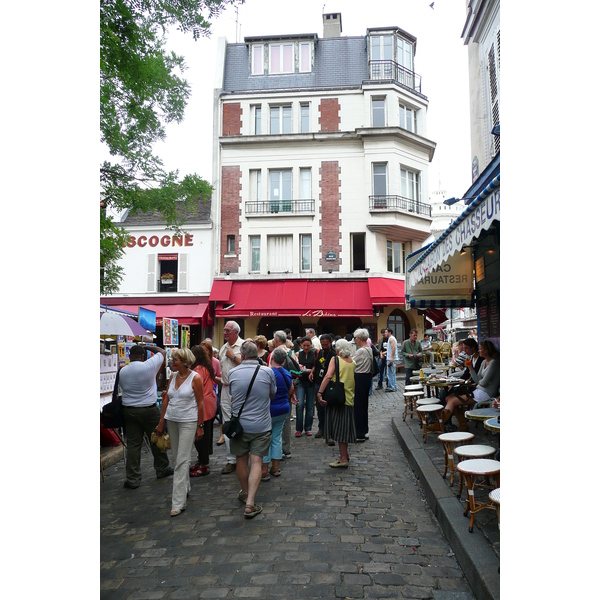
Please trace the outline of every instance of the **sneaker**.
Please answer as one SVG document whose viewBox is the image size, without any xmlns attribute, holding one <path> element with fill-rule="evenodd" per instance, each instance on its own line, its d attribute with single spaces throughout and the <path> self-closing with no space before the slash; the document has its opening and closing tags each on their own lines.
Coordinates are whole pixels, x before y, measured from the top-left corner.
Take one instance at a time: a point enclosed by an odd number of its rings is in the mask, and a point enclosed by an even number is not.
<svg viewBox="0 0 600 600">
<path fill-rule="evenodd" d="M 357 438 L 356 441 L 358 443 L 363 443 L 365 442 L 365 438 Z"/>
<path fill-rule="evenodd" d="M 319 429 L 316 435 L 315 436 L 316 439 L 320 439 L 324 437 L 323 430 Z"/>
<path fill-rule="evenodd" d="M 140 485 L 141 484 L 136 485 L 132 484 L 128 481 L 125 481 L 123 487 L 129 489 L 137 489 Z"/>
<path fill-rule="evenodd" d="M 379 390 L 383 389 L 383 386 L 381 385 L 377 385 L 376 389 Z"/>
<path fill-rule="evenodd" d="M 312 432 L 310 431 L 306 431 L 305 434 L 307 436 L 312 436 Z"/>
<path fill-rule="evenodd" d="M 398 389 L 393 389 L 388 387 L 388 388 L 385 389 L 385 392 L 396 392 L 397 390 Z"/>
<path fill-rule="evenodd" d="M 369 438 L 369 433 L 366 433 L 365 435 L 365 439 L 368 440 Z"/>
<path fill-rule="evenodd" d="M 335 445 L 335 441 L 332 439 L 328 439 L 327 441 L 327 445 L 329 446 L 333 446 Z"/>
<path fill-rule="evenodd" d="M 295 433 L 295 437 L 298 438 L 302 436 L 302 432 L 300 431 L 296 431 Z"/>
<path fill-rule="evenodd" d="M 283 458 L 286 459 L 290 459 L 292 458 L 292 454 L 290 453 L 283 453 Z"/>
<path fill-rule="evenodd" d="M 160 479 L 168 477 L 173 475 L 174 471 L 175 470 L 171 467 L 169 467 L 166 471 L 160 474 L 157 474 L 157 479 Z"/>
<path fill-rule="evenodd" d="M 221 474 L 228 474 L 236 471 L 236 464 L 232 463 L 227 463 L 223 469 L 221 470 Z"/>
<path fill-rule="evenodd" d="M 334 461 L 328 465 L 332 468 L 348 468 L 349 464 L 348 462 L 342 462 L 339 458 Z"/>
</svg>

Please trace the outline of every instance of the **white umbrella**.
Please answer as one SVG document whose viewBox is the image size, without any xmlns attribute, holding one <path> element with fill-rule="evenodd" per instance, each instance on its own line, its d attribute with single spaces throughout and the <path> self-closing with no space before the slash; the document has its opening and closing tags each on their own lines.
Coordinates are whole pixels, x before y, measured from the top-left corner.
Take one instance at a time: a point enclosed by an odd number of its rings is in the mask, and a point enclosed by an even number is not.
<svg viewBox="0 0 600 600">
<path fill-rule="evenodd" d="M 148 335 L 148 331 L 146 330 L 134 320 L 126 316 L 115 313 L 101 312 L 100 315 L 100 335 L 115 335 L 138 336 L 143 336 Z"/>
</svg>

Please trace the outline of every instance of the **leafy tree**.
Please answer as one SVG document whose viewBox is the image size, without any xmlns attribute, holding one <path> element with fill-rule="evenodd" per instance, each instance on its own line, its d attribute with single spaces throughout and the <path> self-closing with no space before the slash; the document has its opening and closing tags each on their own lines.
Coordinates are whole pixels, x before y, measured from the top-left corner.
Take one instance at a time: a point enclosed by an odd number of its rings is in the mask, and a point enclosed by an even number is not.
<svg viewBox="0 0 600 600">
<path fill-rule="evenodd" d="M 182 121 L 191 88 L 182 75 L 186 68 L 183 57 L 165 50 L 166 36 L 169 27 L 191 34 L 195 40 L 210 35 L 210 23 L 228 5 L 240 4 L 245 0 L 100 0 L 100 118 L 101 140 L 107 147 L 112 159 L 101 164 L 100 175 L 102 193 L 100 217 L 100 242 L 101 294 L 109 294 L 118 291 L 123 269 L 116 264 L 124 252 L 123 247 L 129 236 L 122 227 L 106 215 L 106 208 L 129 209 L 130 213 L 153 210 L 162 214 L 168 226 L 180 232 L 185 218 L 185 212 L 201 199 L 207 200 L 213 187 L 194 173 L 180 179 L 178 171 L 167 172 L 158 156 L 154 155 L 152 149 L 154 142 L 165 139 L 165 123 Z"/>
</svg>

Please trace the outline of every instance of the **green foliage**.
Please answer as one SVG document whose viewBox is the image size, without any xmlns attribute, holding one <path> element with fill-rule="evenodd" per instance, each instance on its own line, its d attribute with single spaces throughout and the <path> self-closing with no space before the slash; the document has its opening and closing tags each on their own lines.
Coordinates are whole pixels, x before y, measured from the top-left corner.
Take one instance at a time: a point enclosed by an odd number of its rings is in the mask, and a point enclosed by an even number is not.
<svg viewBox="0 0 600 600">
<path fill-rule="evenodd" d="M 179 171 L 166 172 L 160 159 L 152 153 L 154 142 L 165 139 L 165 123 L 181 122 L 190 92 L 189 84 L 182 76 L 186 66 L 183 58 L 165 50 L 167 29 L 174 27 L 185 33 L 191 33 L 195 40 L 210 34 L 210 23 L 228 5 L 241 3 L 245 0 L 100 0 L 100 119 L 101 139 L 114 159 L 102 163 L 100 167 L 102 202 L 100 225 L 101 294 L 109 294 L 118 291 L 123 271 L 116 263 L 123 253 L 123 246 L 128 237 L 126 231 L 104 214 L 106 208 L 129 209 L 130 213 L 154 211 L 161 213 L 167 225 L 179 232 L 185 219 L 185 212 L 201 199 L 207 200 L 213 188 L 195 173 L 179 179 Z"/>
</svg>

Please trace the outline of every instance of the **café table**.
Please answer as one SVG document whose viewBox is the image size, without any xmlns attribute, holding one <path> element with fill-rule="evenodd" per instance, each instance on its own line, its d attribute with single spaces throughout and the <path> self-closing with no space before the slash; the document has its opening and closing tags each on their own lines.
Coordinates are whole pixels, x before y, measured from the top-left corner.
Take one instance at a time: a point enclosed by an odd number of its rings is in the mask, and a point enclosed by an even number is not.
<svg viewBox="0 0 600 600">
<path fill-rule="evenodd" d="M 427 386 L 431 386 L 433 388 L 433 392 L 436 397 L 439 397 L 439 393 L 440 389 L 449 388 L 453 386 L 463 384 L 464 380 L 457 378 L 453 378 L 449 377 L 443 378 L 431 377 L 427 382 Z"/>
<path fill-rule="evenodd" d="M 484 422 L 484 426 L 486 429 L 495 433 L 499 433 L 500 431 L 500 422 L 498 417 L 493 417 L 495 418 L 490 418 L 485 420 Z"/>
<path fill-rule="evenodd" d="M 476 423 L 480 422 L 484 422 L 492 418 L 497 418 L 500 414 L 500 410 L 493 408 L 483 408 L 479 409 L 474 409 L 465 411 L 465 416 L 467 419 L 475 421 Z"/>
</svg>

